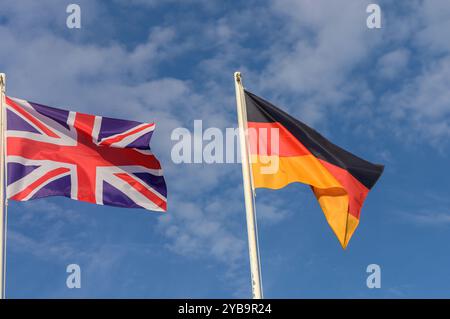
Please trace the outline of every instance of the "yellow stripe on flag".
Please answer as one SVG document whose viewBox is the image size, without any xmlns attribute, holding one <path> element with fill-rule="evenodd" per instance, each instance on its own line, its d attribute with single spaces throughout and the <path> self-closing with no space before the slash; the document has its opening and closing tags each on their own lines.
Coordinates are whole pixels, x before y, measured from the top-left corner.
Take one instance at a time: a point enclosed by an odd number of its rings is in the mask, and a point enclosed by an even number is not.
<svg viewBox="0 0 450 319">
<path fill-rule="evenodd" d="M 311 186 L 330 226 L 338 238 L 342 246 L 346 247 L 359 222 L 358 219 L 349 213 L 349 200 L 348 195 L 345 189 L 327 169 L 321 164 L 317 158 L 312 155 L 296 156 L 287 157 L 272 155 L 252 155 L 252 168 L 253 180 L 255 188 L 261 188 L 280 189 L 291 183 L 297 182 L 307 184 Z M 269 174 L 263 173 L 271 166 L 277 164 L 278 168 Z"/>
</svg>

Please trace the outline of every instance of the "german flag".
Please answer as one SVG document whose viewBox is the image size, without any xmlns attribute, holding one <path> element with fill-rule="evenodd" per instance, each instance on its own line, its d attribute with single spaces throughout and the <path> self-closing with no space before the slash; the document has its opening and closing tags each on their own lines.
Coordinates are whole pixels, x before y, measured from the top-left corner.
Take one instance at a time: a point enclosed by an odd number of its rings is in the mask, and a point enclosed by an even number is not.
<svg viewBox="0 0 450 319">
<path fill-rule="evenodd" d="M 361 208 L 369 191 L 374 185 L 383 172 L 384 166 L 370 163 L 333 144 L 316 131 L 263 99 L 245 90 L 247 121 L 249 132 L 249 145 L 251 160 L 253 183 L 256 188 L 280 189 L 293 182 L 298 182 L 310 185 L 325 215 L 328 222 L 345 249 L 359 222 Z M 277 169 L 272 171 L 267 169 L 269 163 L 277 163 Z M 270 132 L 276 132 L 277 138 L 273 138 L 275 134 Z"/>
</svg>

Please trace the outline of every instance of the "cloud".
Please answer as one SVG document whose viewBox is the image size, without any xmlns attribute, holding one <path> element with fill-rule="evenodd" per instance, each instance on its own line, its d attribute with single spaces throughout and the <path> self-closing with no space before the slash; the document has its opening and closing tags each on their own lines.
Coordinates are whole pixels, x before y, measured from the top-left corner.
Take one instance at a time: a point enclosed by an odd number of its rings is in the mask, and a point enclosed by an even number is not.
<svg viewBox="0 0 450 319">
<path fill-rule="evenodd" d="M 417 198 L 413 193 L 409 192 L 403 195 L 408 203 L 408 208 L 401 210 L 398 214 L 404 221 L 421 226 L 436 227 L 445 227 L 450 225 L 450 212 L 448 208 L 450 204 L 450 199 L 445 195 L 445 191 L 428 189 L 421 191 L 421 195 Z"/>
<path fill-rule="evenodd" d="M 284 208 L 285 207 L 284 202 L 279 199 L 273 198 L 271 197 L 276 197 L 275 193 L 273 196 L 268 195 L 262 198 L 258 198 L 258 202 L 256 208 L 257 216 L 263 226 L 268 226 L 280 223 L 281 222 L 290 217 L 291 213 Z"/>
<path fill-rule="evenodd" d="M 227 264 L 233 268 L 242 263 L 242 258 L 244 254 L 246 245 L 242 237 L 237 235 L 232 229 L 236 222 L 235 215 L 242 211 L 241 202 L 235 204 L 231 204 L 237 194 L 233 191 L 228 194 L 219 196 L 210 195 L 209 200 L 201 199 L 197 201 L 187 201 L 180 199 L 173 200 L 177 203 L 177 209 L 173 211 L 170 215 L 160 216 L 160 225 L 161 229 L 173 242 L 168 244 L 169 249 L 184 256 L 195 258 L 210 256 Z M 238 227 L 243 230 L 245 227 Z"/>
<path fill-rule="evenodd" d="M 410 53 L 407 49 L 397 49 L 382 56 L 378 61 L 378 66 L 377 64 L 378 71 L 381 76 L 386 79 L 392 79 L 400 75 L 400 74 L 408 65 Z"/>
<path fill-rule="evenodd" d="M 113 1 L 119 5 L 148 7 L 152 8 L 163 5 L 172 5 L 185 3 L 192 4 L 206 5 L 211 2 L 210 1 L 204 0 L 186 0 L 182 1 L 178 0 L 129 0 L 125 2 L 124 2 L 120 0 L 115 0 Z"/>
<path fill-rule="evenodd" d="M 417 11 L 419 15 L 416 21 L 420 22 L 422 27 L 417 34 L 416 43 L 428 52 L 432 52 L 436 54 L 446 54 L 450 53 L 450 44 L 447 40 L 448 36 L 448 30 L 450 30 L 450 5 L 448 1 L 444 0 L 438 0 L 434 1 L 423 1 L 419 11 Z"/>
<path fill-rule="evenodd" d="M 428 140 L 438 148 L 446 147 L 450 133 L 450 109 L 448 101 L 450 101 L 450 95 L 447 84 L 450 80 L 450 56 L 447 58 L 443 58 L 434 63 L 430 63 L 426 66 L 421 74 L 410 80 L 406 81 L 401 90 L 385 97 L 381 102 L 385 106 L 384 110 L 390 114 L 392 123 L 396 123 L 394 131 L 406 141 L 413 142 Z"/>
<path fill-rule="evenodd" d="M 73 245 L 73 242 L 78 240 L 83 241 L 86 237 L 86 233 L 81 231 L 66 233 L 68 226 L 73 226 L 79 229 L 85 229 L 94 226 L 92 219 L 87 218 L 83 218 L 81 214 L 75 210 L 65 208 L 47 199 L 43 199 L 32 202 L 26 202 L 19 205 L 10 203 L 9 210 L 13 209 L 14 216 L 10 215 L 9 219 L 14 222 L 12 229 L 8 231 L 8 246 L 16 252 L 24 252 L 35 256 L 42 259 L 49 259 L 47 258 L 62 260 L 73 258 L 75 255 L 79 258 L 85 258 L 87 252 L 76 250 Z M 34 231 L 27 233 L 24 232 L 31 224 Z M 37 232 L 40 236 L 36 237 Z"/>
<path fill-rule="evenodd" d="M 406 218 L 415 223 L 424 226 L 426 225 L 431 226 L 446 226 L 450 225 L 450 214 L 445 212 L 433 211 L 418 211 L 420 212 L 405 214 Z"/>
<path fill-rule="evenodd" d="M 379 98 L 384 123 L 383 128 L 389 128 L 399 139 L 412 143 L 425 143 L 430 144 L 441 151 L 447 148 L 450 134 L 450 110 L 448 103 L 450 96 L 445 84 L 450 78 L 450 47 L 445 35 L 450 15 L 450 4 L 446 1 L 440 1 L 433 2 L 413 2 L 406 15 L 399 16 L 391 15 L 390 20 L 394 27 L 399 27 L 402 31 L 403 36 L 391 39 L 390 46 L 404 47 L 385 54 L 379 61 L 380 73 L 392 79 L 395 75 L 396 83 Z M 405 64 L 409 64 L 408 73 L 401 73 L 405 68 Z"/>
<path fill-rule="evenodd" d="M 263 88 L 276 91 L 278 95 L 282 93 L 300 98 L 302 102 L 298 107 L 300 113 L 313 123 L 323 120 L 323 114 L 327 105 L 338 105 L 347 100 L 354 94 L 360 95 L 364 94 L 364 87 L 358 86 L 357 79 L 351 80 L 350 74 L 367 56 L 378 41 L 369 33 L 365 23 L 365 1 L 299 1 L 279 0 L 272 2 L 273 14 L 285 20 L 277 43 L 271 43 L 268 54 L 270 57 L 262 77 L 264 81 Z M 312 109 L 316 112 L 308 111 Z"/>
</svg>

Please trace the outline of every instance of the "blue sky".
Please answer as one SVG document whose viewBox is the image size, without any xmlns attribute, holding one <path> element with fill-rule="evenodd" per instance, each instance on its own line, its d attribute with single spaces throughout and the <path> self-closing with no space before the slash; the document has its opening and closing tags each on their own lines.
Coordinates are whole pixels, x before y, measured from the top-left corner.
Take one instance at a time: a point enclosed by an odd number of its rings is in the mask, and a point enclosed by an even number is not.
<svg viewBox="0 0 450 319">
<path fill-rule="evenodd" d="M 250 291 L 245 219 L 239 164 L 172 164 L 170 134 L 175 127 L 193 128 L 193 120 L 202 119 L 205 126 L 236 127 L 233 72 L 239 70 L 243 73 L 245 86 L 251 91 L 271 101 L 320 131 L 336 143 L 369 160 L 387 165 L 383 176 L 369 195 L 362 212 L 361 222 L 346 251 L 342 250 L 309 188 L 303 185 L 291 185 L 280 191 L 258 190 L 257 201 L 262 268 L 265 296 L 269 298 L 298 298 L 321 297 L 363 298 L 450 297 L 450 207 L 448 174 L 450 125 L 450 43 L 447 38 L 450 27 L 450 4 L 447 0 L 419 1 L 379 1 L 382 11 L 382 30 L 371 30 L 366 27 L 366 5 L 372 1 L 302 1 L 286 0 L 233 2 L 197 0 L 74 1 L 82 8 L 82 29 L 70 30 L 65 26 L 67 1 L 0 0 L 0 70 L 8 74 L 7 94 L 48 105 L 113 117 L 156 122 L 157 128 L 152 141 L 152 148 L 162 162 L 168 186 L 169 212 L 165 215 L 138 210 L 96 206 L 58 197 L 25 203 L 9 203 L 7 296 L 11 298 L 100 298 L 183 298 L 250 297 Z M 66 265 L 79 263 L 82 273 L 82 289 L 66 289 Z M 366 266 L 373 263 L 380 264 L 382 273 L 382 289 L 366 288 Z"/>
</svg>

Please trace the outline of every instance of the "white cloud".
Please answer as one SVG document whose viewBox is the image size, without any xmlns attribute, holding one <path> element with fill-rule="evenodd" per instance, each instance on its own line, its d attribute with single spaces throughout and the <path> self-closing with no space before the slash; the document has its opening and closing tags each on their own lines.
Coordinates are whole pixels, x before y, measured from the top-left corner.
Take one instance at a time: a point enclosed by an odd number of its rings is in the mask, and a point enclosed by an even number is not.
<svg viewBox="0 0 450 319">
<path fill-rule="evenodd" d="M 384 110 L 390 114 L 392 118 L 391 123 L 396 123 L 396 129 L 394 129 L 401 137 L 412 142 L 429 141 L 439 148 L 443 146 L 450 136 L 450 109 L 449 104 L 450 98 L 450 94 L 447 83 L 450 83 L 450 57 L 439 60 L 437 63 L 430 63 L 426 66 L 421 74 L 411 80 L 407 81 L 400 91 L 387 96 L 382 102 L 384 106 Z"/>
<path fill-rule="evenodd" d="M 407 49 L 397 49 L 386 54 L 381 57 L 378 61 L 377 70 L 381 77 L 387 79 L 391 79 L 395 78 L 401 74 L 401 73 L 408 65 L 410 53 Z"/>
<path fill-rule="evenodd" d="M 404 214 L 407 219 L 419 225 L 426 226 L 446 226 L 450 225 L 450 214 L 448 213 L 436 211 L 437 212 L 427 211 L 421 211 L 419 212 Z"/>
<path fill-rule="evenodd" d="M 390 19 L 394 29 L 400 29 L 403 36 L 399 37 L 390 36 L 391 44 L 398 47 L 408 48 L 408 53 L 403 49 L 398 49 L 383 56 L 379 62 L 382 74 L 392 77 L 400 73 L 401 77 L 397 76 L 395 85 L 380 97 L 380 108 L 382 112 L 383 129 L 390 129 L 400 140 L 415 143 L 429 143 L 441 151 L 447 148 L 450 134 L 450 109 L 449 105 L 450 97 L 446 84 L 450 79 L 450 48 L 446 33 L 449 28 L 450 6 L 449 1 L 414 1 L 403 16 L 391 15 Z M 408 73 L 402 74 L 405 67 L 405 63 L 409 64 Z"/>
<path fill-rule="evenodd" d="M 243 202 L 234 200 L 237 196 L 241 197 L 241 192 L 224 187 L 224 192 L 218 196 L 210 192 L 206 192 L 193 196 L 198 196 L 197 200 L 194 199 L 190 201 L 182 199 L 179 192 L 172 197 L 177 206 L 175 210 L 171 210 L 171 213 L 160 217 L 160 223 L 161 231 L 174 241 L 167 245 L 171 250 L 185 256 L 196 258 L 210 256 L 227 264 L 233 269 L 242 263 L 246 245 L 244 240 L 244 236 L 239 236 L 237 232 L 239 229 L 244 230 L 244 226 L 236 227 L 236 215 L 242 212 L 242 217 L 244 217 L 243 210 Z M 201 184 L 201 179 L 195 182 Z M 203 196 L 205 193 L 209 196 Z"/>
<path fill-rule="evenodd" d="M 256 207 L 256 213 L 260 221 L 263 226 L 268 226 L 279 223 L 287 219 L 291 214 L 290 212 L 285 209 L 285 204 L 282 200 L 276 199 L 276 193 L 271 196 L 267 195 L 263 198 L 259 198 Z"/>
<path fill-rule="evenodd" d="M 346 99 L 349 92 L 348 75 L 367 55 L 377 42 L 377 38 L 372 37 L 365 24 L 365 1 L 301 1 L 279 0 L 273 2 L 274 13 L 281 16 L 285 21 L 281 35 L 280 43 L 273 43 L 270 47 L 270 58 L 264 80 L 269 88 L 282 92 L 298 95 L 300 93 L 307 97 L 311 96 L 321 103 L 338 103 Z"/>
<path fill-rule="evenodd" d="M 445 0 L 435 0 L 433 1 L 423 1 L 419 12 L 418 10 L 419 16 L 416 21 L 423 27 L 418 31 L 416 42 L 420 44 L 421 48 L 438 54 L 446 53 L 446 54 L 450 53 L 450 41 L 448 41 L 448 30 L 450 30 L 450 3 Z"/>
</svg>

